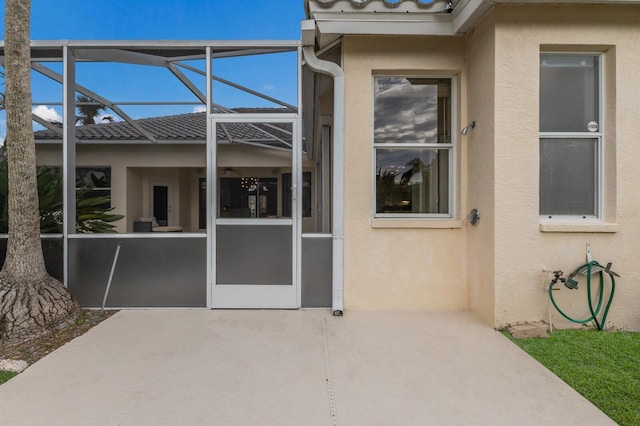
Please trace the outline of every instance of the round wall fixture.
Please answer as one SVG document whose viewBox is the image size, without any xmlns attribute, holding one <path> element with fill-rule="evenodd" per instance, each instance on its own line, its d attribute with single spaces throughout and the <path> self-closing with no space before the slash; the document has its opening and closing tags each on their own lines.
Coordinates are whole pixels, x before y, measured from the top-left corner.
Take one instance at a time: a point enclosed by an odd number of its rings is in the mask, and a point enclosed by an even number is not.
<svg viewBox="0 0 640 426">
<path fill-rule="evenodd" d="M 480 220 L 480 214 L 478 210 L 478 209 L 473 208 L 470 212 L 468 216 L 468 219 L 471 224 L 471 225 L 476 226 L 479 224 Z"/>
</svg>

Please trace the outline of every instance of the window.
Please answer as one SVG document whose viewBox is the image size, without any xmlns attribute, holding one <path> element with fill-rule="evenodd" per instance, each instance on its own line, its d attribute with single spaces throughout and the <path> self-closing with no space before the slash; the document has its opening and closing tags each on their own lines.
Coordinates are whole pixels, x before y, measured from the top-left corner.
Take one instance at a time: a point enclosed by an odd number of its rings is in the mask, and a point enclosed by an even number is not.
<svg viewBox="0 0 640 426">
<path fill-rule="evenodd" d="M 93 200 L 100 199 L 104 201 L 97 206 L 104 209 L 111 209 L 111 167 L 105 166 L 98 166 L 94 167 L 76 167 L 76 188 L 79 200 Z"/>
<path fill-rule="evenodd" d="M 595 218 L 600 216 L 601 194 L 602 121 L 601 112 L 601 55 L 548 53 L 541 55 L 540 68 L 540 215 L 547 218 L 561 217 Z"/>
<path fill-rule="evenodd" d="M 97 167 L 77 167 L 76 172 L 76 214 L 77 226 L 84 232 L 108 232 L 114 227 L 109 224 L 103 226 L 103 222 L 117 217 L 107 213 L 111 208 L 111 168 L 107 166 Z M 61 166 L 37 166 L 37 180 L 40 216 L 41 233 L 62 233 L 63 221 L 62 207 L 63 201 L 63 179 Z M 0 233 L 4 234 L 8 232 L 7 196 L 6 162 L 0 162 Z"/>
<path fill-rule="evenodd" d="M 219 190 L 220 206 L 219 217 L 224 218 L 273 218 L 278 216 L 278 178 L 254 177 L 239 177 L 237 178 L 220 178 L 220 186 Z"/>
<path fill-rule="evenodd" d="M 374 78 L 374 139 L 375 161 L 375 217 L 450 217 L 452 213 L 452 166 L 453 162 L 452 119 L 452 79 L 413 77 L 379 76 Z"/>
<path fill-rule="evenodd" d="M 206 178 L 199 178 L 198 183 L 199 204 L 198 213 L 198 217 L 199 229 L 207 229 L 207 217 L 206 219 L 207 205 Z"/>
</svg>

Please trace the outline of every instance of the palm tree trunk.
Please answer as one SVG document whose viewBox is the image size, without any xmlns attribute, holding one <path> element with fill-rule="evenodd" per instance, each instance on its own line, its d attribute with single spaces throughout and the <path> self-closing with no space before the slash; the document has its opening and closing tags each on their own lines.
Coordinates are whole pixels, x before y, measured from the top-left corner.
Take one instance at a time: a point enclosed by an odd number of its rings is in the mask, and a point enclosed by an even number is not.
<svg viewBox="0 0 640 426">
<path fill-rule="evenodd" d="M 61 284 L 49 276 L 45 268 L 41 244 L 36 173 L 35 148 L 31 118 L 30 43 L 30 0 L 6 0 L 5 21 L 5 61 L 6 83 L 5 103 L 6 109 L 9 197 L 9 235 L 6 258 L 0 277 L 0 340 L 6 344 L 16 343 L 43 335 L 73 319 L 79 309 L 76 301 Z"/>
</svg>

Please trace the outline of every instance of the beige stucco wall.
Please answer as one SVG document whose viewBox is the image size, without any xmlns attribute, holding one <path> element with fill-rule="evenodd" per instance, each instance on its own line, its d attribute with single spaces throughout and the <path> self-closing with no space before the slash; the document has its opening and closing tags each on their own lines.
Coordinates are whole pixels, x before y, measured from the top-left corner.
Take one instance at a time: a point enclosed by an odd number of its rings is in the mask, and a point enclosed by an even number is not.
<svg viewBox="0 0 640 426">
<path fill-rule="evenodd" d="M 373 220 L 374 166 L 372 139 L 373 126 L 372 75 L 378 72 L 421 75 L 450 75 L 456 78 L 458 93 L 464 98 L 464 71 L 465 65 L 464 38 L 415 37 L 408 38 L 350 36 L 343 39 L 343 65 L 346 85 L 345 106 L 345 186 L 344 197 L 345 215 L 344 302 L 347 309 L 467 309 L 467 277 L 465 228 L 459 219 L 466 206 L 462 204 L 465 174 L 461 174 L 460 162 L 464 155 L 463 149 L 457 149 L 456 219 L 443 221 L 415 220 L 411 221 Z"/>
<path fill-rule="evenodd" d="M 634 6 L 597 6 L 499 5 L 464 38 L 444 38 L 349 36 L 343 38 L 343 65 L 346 77 L 345 264 L 345 307 L 353 309 L 469 309 L 489 324 L 499 327 L 512 323 L 550 319 L 562 327 L 572 325 L 550 310 L 546 289 L 549 277 L 543 270 L 563 269 L 567 274 L 584 262 L 586 244 L 590 242 L 594 258 L 604 263 L 613 261 L 615 270 L 622 274 L 607 325 L 639 330 L 640 326 L 640 295 L 638 257 L 640 242 L 640 168 L 636 167 L 640 152 L 637 136 L 640 132 L 640 86 L 636 83 L 640 67 L 640 9 Z M 372 76 L 375 72 L 405 74 L 451 74 L 459 77 L 459 128 L 475 119 L 477 126 L 458 141 L 457 207 L 451 230 L 430 228 L 426 221 L 396 221 L 397 226 L 373 219 Z M 605 53 L 604 221 L 594 226 L 568 223 L 542 227 L 538 212 L 539 158 L 538 111 L 540 50 L 592 51 Z M 586 296 L 583 289 L 576 292 L 563 291 L 556 293 L 568 311 L 580 317 L 586 310 Z M 471 227 L 464 218 L 470 208 L 478 208 L 483 216 L 478 227 Z"/>
<path fill-rule="evenodd" d="M 476 127 L 470 130 L 462 142 L 467 146 L 468 160 L 464 166 L 468 171 L 467 175 L 468 189 L 468 207 L 478 209 L 480 213 L 480 223 L 476 226 L 468 226 L 467 235 L 467 256 L 469 299 L 469 307 L 472 312 L 489 324 L 493 325 L 495 320 L 494 261 L 495 242 L 494 237 L 496 217 L 494 188 L 495 170 L 494 158 L 495 82 L 495 47 L 494 14 L 489 14 L 474 30 L 467 38 L 467 62 L 468 88 L 467 119 L 464 123 L 475 121 Z"/>
<path fill-rule="evenodd" d="M 496 327 L 513 322 L 547 319 L 548 300 L 543 269 L 563 269 L 567 274 L 585 261 L 585 245 L 590 242 L 594 258 L 602 263 L 613 261 L 613 269 L 622 275 L 610 313 L 608 325 L 640 330 L 640 285 L 640 188 L 639 145 L 640 123 L 640 86 L 637 82 L 640 71 L 640 8 L 623 6 L 499 6 L 495 13 L 495 245 L 495 281 Z M 613 226 L 582 229 L 578 225 L 555 228 L 566 232 L 542 232 L 538 215 L 538 172 L 539 162 L 538 123 L 539 57 L 541 49 L 584 50 L 605 53 L 605 219 Z M 562 296 L 575 305 L 574 315 L 586 311 L 586 296 L 569 294 L 565 289 Z"/>
</svg>

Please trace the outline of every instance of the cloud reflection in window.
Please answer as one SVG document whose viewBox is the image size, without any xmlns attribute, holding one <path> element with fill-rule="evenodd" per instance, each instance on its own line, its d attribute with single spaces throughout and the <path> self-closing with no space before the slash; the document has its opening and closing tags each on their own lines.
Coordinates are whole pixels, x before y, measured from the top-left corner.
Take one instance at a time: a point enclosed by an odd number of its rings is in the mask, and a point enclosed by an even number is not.
<svg viewBox="0 0 640 426">
<path fill-rule="evenodd" d="M 438 143 L 438 84 L 429 84 L 420 79 L 409 79 L 402 77 L 376 77 L 375 81 L 374 136 L 374 143 Z"/>
</svg>

